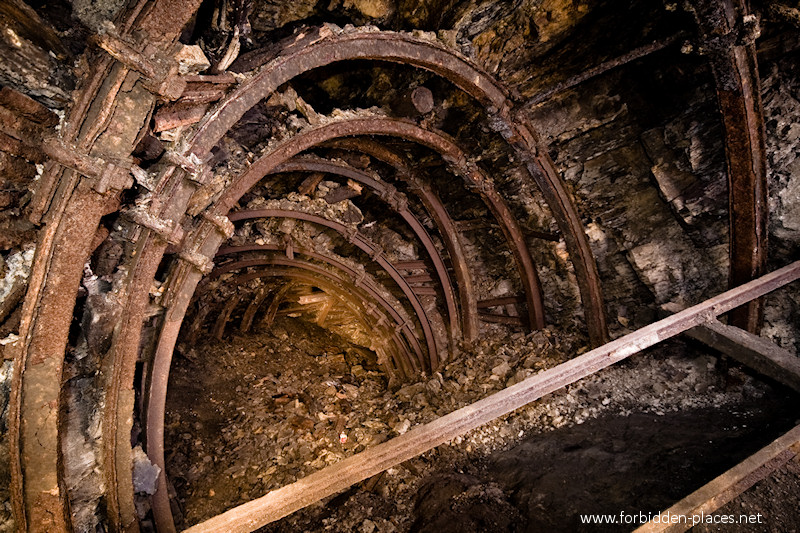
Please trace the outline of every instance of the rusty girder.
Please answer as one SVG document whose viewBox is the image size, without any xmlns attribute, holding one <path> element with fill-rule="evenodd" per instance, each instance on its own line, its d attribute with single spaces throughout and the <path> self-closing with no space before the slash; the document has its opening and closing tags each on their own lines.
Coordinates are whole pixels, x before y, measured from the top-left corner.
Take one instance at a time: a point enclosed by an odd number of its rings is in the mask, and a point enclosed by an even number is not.
<svg viewBox="0 0 800 533">
<path fill-rule="evenodd" d="M 767 257 L 767 226 L 768 220 L 766 143 L 755 40 L 758 32 L 755 16 L 749 14 L 747 3 L 742 0 L 692 0 L 701 36 L 705 41 L 702 47 L 709 58 L 715 80 L 719 107 L 725 132 L 725 147 L 728 175 L 729 203 L 729 287 L 736 287 L 765 273 Z M 756 299 L 728 314 L 730 324 L 757 334 L 763 323 L 763 299 Z"/>
<path fill-rule="evenodd" d="M 116 209 L 118 189 L 99 193 L 87 179 L 57 163 L 48 163 L 40 180 L 30 207 L 32 220 L 48 223 L 38 239 L 35 261 L 21 320 L 19 344 L 16 348 L 9 420 L 12 504 L 17 527 L 21 530 L 38 531 L 67 530 L 69 522 L 66 495 L 59 476 L 59 399 L 64 354 L 76 293 L 85 263 L 91 252 L 91 243 L 102 216 Z M 73 103 L 59 139 L 83 155 L 102 149 L 104 157 L 127 159 L 133 147 L 123 131 L 108 126 L 117 107 L 119 91 L 125 78 L 136 83 L 136 75 L 104 53 L 95 61 L 90 62 L 88 80 L 73 96 Z M 118 31 L 125 36 L 134 31 L 146 35 L 153 50 L 169 51 L 185 23 L 200 4 L 199 0 L 184 2 L 165 0 L 150 3 L 140 0 L 117 20 Z M 106 500 L 109 519 L 113 528 L 137 529 L 130 469 L 130 437 L 121 434 L 120 460 L 127 466 L 117 474 L 114 469 L 118 456 L 106 457 Z M 104 438 L 114 450 L 118 427 L 105 418 L 103 425 Z M 141 322 L 144 307 L 126 306 L 132 320 Z M 154 105 L 155 95 L 142 94 L 142 107 Z M 115 372 L 109 381 L 122 381 L 125 377 Z M 118 403 L 112 400 L 108 408 L 115 411 Z M 126 412 L 134 409 L 131 402 L 125 405 Z"/>
<path fill-rule="evenodd" d="M 377 135 L 399 137 L 425 146 L 440 154 L 454 172 L 463 177 L 468 185 L 474 188 L 481 196 L 497 220 L 514 256 L 527 299 L 529 322 L 532 329 L 544 328 L 544 309 L 541 286 L 532 257 L 521 228 L 505 201 L 496 189 L 492 180 L 476 165 L 470 162 L 466 154 L 446 134 L 425 129 L 410 121 L 389 118 L 377 115 L 330 122 L 300 132 L 287 141 L 278 144 L 251 164 L 241 175 L 236 176 L 224 193 L 207 211 L 216 215 L 225 214 L 233 207 L 241 196 L 285 160 L 307 149 L 335 138 L 349 136 Z"/>
<path fill-rule="evenodd" d="M 328 27 L 309 30 L 275 55 L 266 56 L 267 62 L 259 73 L 228 96 L 201 123 L 192 141 L 191 152 L 201 156 L 209 151 L 219 138 L 233 126 L 245 112 L 284 83 L 304 72 L 340 61 L 363 59 L 379 60 L 406 64 L 432 71 L 450 81 L 485 107 L 491 124 L 507 141 L 540 189 L 565 239 L 576 273 L 590 336 L 595 346 L 608 339 L 604 305 L 597 267 L 580 218 L 568 192 L 545 148 L 541 145 L 529 120 L 513 101 L 512 93 L 474 64 L 438 43 L 401 33 L 352 31 L 337 33 Z M 262 65 L 257 60 L 246 66 L 253 69 Z"/>
<path fill-rule="evenodd" d="M 364 153 L 396 169 L 395 178 L 408 184 L 411 191 L 418 196 L 437 227 L 450 257 L 459 290 L 461 309 L 463 317 L 462 329 L 465 341 L 469 343 L 473 342 L 478 335 L 479 325 L 477 307 L 477 298 L 472 277 L 470 273 L 466 254 L 460 241 L 457 228 L 441 200 L 427 183 L 417 174 L 403 155 L 372 139 L 361 137 L 349 137 L 329 141 L 326 145 L 335 148 Z"/>
<path fill-rule="evenodd" d="M 456 306 L 453 285 L 443 260 L 433 241 L 425 228 L 416 216 L 410 210 L 405 196 L 390 184 L 377 178 L 369 173 L 352 167 L 343 162 L 331 161 L 311 156 L 293 158 L 275 169 L 272 173 L 293 172 L 320 172 L 345 177 L 369 187 L 396 213 L 406 222 L 425 249 L 435 269 L 444 297 L 448 315 L 451 351 L 455 350 L 455 341 L 460 338 L 461 328 L 459 322 L 459 312 Z"/>
<path fill-rule="evenodd" d="M 407 379 L 420 370 L 425 366 L 424 356 L 417 338 L 417 334 L 405 319 L 386 298 L 381 295 L 376 283 L 366 278 L 360 279 L 359 274 L 342 263 L 324 255 L 308 251 L 298 253 L 324 262 L 336 268 L 341 268 L 352 280 L 348 280 L 318 265 L 297 259 L 274 256 L 236 261 L 222 265 L 217 270 L 219 275 L 247 268 L 266 266 L 288 267 L 297 267 L 338 284 L 346 290 L 352 290 L 361 297 L 361 301 L 373 301 L 379 304 L 394 322 L 393 328 L 404 335 L 407 344 L 413 352 L 404 352 L 403 357 L 406 363 L 399 367 Z M 237 281 L 241 283 L 253 278 L 248 276 L 252 273 L 248 273 L 238 276 Z M 389 322 L 385 315 L 382 320 L 379 316 L 378 321 L 382 326 Z M 343 300 L 351 303 L 355 300 L 351 296 Z"/>
<path fill-rule="evenodd" d="M 228 218 L 233 222 L 261 218 L 290 218 L 309 222 L 329 228 L 339 233 L 349 242 L 364 252 L 388 274 L 401 290 L 413 308 L 422 329 L 426 344 L 429 359 L 424 363 L 423 368 L 428 371 L 437 369 L 441 360 L 439 356 L 437 343 L 426 311 L 414 292 L 403 277 L 387 259 L 380 247 L 371 242 L 356 230 L 338 222 L 327 219 L 315 214 L 279 209 L 255 209 L 232 212 Z"/>
</svg>

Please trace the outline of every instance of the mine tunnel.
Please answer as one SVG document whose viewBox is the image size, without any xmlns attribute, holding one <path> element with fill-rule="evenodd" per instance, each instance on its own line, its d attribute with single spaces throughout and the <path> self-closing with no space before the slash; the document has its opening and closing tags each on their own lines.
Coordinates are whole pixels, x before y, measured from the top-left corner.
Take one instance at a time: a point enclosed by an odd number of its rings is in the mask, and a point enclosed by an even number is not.
<svg viewBox="0 0 800 533">
<path fill-rule="evenodd" d="M 800 7 L 785 1 L 389 0 L 0 0 L 0 531 L 280 532 L 794 531 L 800 523 L 800 360 L 800 76 Z"/>
</svg>

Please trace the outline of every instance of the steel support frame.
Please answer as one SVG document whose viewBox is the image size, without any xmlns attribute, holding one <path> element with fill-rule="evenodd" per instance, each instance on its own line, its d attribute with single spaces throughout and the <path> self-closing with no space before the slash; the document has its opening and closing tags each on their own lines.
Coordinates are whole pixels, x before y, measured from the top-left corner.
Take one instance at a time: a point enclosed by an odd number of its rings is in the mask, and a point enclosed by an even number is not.
<svg viewBox="0 0 800 533">
<path fill-rule="evenodd" d="M 220 198 L 207 208 L 207 212 L 216 215 L 223 215 L 232 209 L 242 195 L 285 160 L 309 148 L 339 137 L 374 135 L 397 137 L 421 144 L 440 154 L 454 171 L 465 179 L 468 184 L 476 189 L 498 221 L 514 256 L 527 299 L 529 320 L 532 329 L 544 328 L 544 309 L 541 286 L 534 263 L 521 228 L 504 200 L 495 188 L 491 179 L 476 165 L 470 163 L 466 154 L 444 133 L 425 129 L 410 121 L 390 118 L 380 115 L 371 116 L 363 115 L 356 118 L 329 122 L 299 132 L 289 140 L 279 144 L 256 160 L 241 174 L 236 176 Z"/>
<path fill-rule="evenodd" d="M 349 242 L 367 254 L 388 274 L 401 290 L 413 308 L 422 329 L 428 354 L 428 361 L 421 361 L 423 371 L 431 371 L 438 368 L 440 361 L 438 352 L 439 348 L 426 310 L 404 278 L 385 257 L 381 249 L 362 235 L 341 223 L 327 219 L 319 215 L 281 209 L 255 209 L 232 212 L 228 216 L 232 222 L 262 218 L 289 218 L 309 222 L 329 228 L 342 235 Z"/>
<path fill-rule="evenodd" d="M 325 273 L 340 284 L 351 286 L 379 304 L 392 318 L 399 330 L 403 332 L 415 355 L 408 354 L 408 368 L 418 372 L 424 365 L 424 358 L 417 334 L 408 323 L 408 319 L 398 312 L 394 305 L 381 295 L 377 283 L 366 276 L 359 282 L 359 273 L 345 264 L 327 256 L 316 252 L 299 249 L 296 253 L 325 263 L 346 273 L 352 279 L 348 281 L 332 273 Z M 304 269 L 322 275 L 325 271 L 309 263 L 283 257 L 273 258 L 262 258 L 238 260 L 221 264 L 210 276 L 217 277 L 226 273 L 244 268 L 272 265 L 283 266 L 301 265 Z M 252 245 L 239 247 L 223 248 L 217 256 L 259 251 L 278 252 L 282 250 L 276 246 L 266 245 Z M 407 379 L 412 376 L 407 374 Z"/>
<path fill-rule="evenodd" d="M 765 134 L 755 40 L 755 35 L 744 34 L 745 19 L 750 16 L 747 3 L 743 0 L 692 0 L 699 29 L 715 80 L 717 97 L 725 134 L 725 149 L 728 177 L 729 201 L 729 287 L 736 287 L 765 273 L 767 257 L 768 208 L 767 196 L 767 163 Z M 729 315 L 730 324 L 758 335 L 763 322 L 763 301 L 758 299 L 734 310 Z"/>
<path fill-rule="evenodd" d="M 19 530 L 36 531 L 66 530 L 70 524 L 66 491 L 60 466 L 59 401 L 64 354 L 76 294 L 85 262 L 91 252 L 91 243 L 102 216 L 113 210 L 117 190 L 98 192 L 76 173 L 52 163 L 47 165 L 30 206 L 31 218 L 35 223 L 45 219 L 47 227 L 40 233 L 33 270 L 20 324 L 20 340 L 14 348 L 14 374 L 9 412 L 9 432 L 12 505 L 16 526 Z M 102 57 L 90 63 L 88 81 L 73 95 L 73 104 L 60 134 L 61 140 L 88 154 L 106 128 L 116 106 L 119 89 L 130 72 L 109 57 Z M 149 3 L 139 0 L 116 21 L 119 32 L 126 35 L 134 31 L 148 33 L 153 48 L 168 51 L 185 23 L 200 4 L 199 0 L 184 2 L 161 0 Z M 127 437 L 127 467 L 117 475 L 115 458 L 104 464 L 107 516 L 112 526 L 118 529 L 137 530 L 130 470 L 131 451 Z M 115 446 L 117 429 L 103 421 L 104 446 Z M 119 153 L 103 155 L 126 159 L 130 154 L 122 146 Z M 120 374 L 113 374 L 111 379 L 125 379 Z M 131 402 L 125 410 L 134 408 Z"/>
<path fill-rule="evenodd" d="M 420 221 L 408 208 L 408 203 L 394 187 L 362 170 L 356 169 L 342 162 L 331 161 L 311 156 L 292 158 L 274 170 L 273 174 L 288 172 L 319 172 L 341 176 L 362 184 L 373 190 L 385 202 L 406 222 L 426 251 L 435 269 L 444 298 L 448 316 L 451 352 L 455 353 L 455 343 L 460 336 L 461 330 L 459 319 L 459 312 L 456 306 L 453 285 L 444 262 L 431 237 Z"/>
<path fill-rule="evenodd" d="M 394 168 L 396 172 L 395 178 L 408 184 L 410 189 L 420 200 L 439 230 L 440 235 L 453 265 L 454 272 L 459 289 L 460 303 L 463 320 L 462 330 L 465 342 L 472 343 L 477 338 L 479 331 L 479 324 L 477 308 L 477 298 L 465 251 L 459 237 L 459 232 L 449 213 L 440 199 L 428 184 L 414 171 L 406 157 L 383 144 L 369 138 L 359 137 L 349 137 L 331 140 L 325 145 L 334 148 L 363 153 Z"/>
<path fill-rule="evenodd" d="M 515 104 L 509 91 L 477 66 L 441 44 L 402 33 L 353 31 L 336 33 L 327 26 L 308 31 L 275 55 L 267 56 L 269 60 L 257 74 L 225 98 L 199 125 L 190 150 L 197 155 L 207 153 L 222 135 L 235 125 L 244 113 L 287 81 L 307 71 L 341 61 L 367 59 L 405 64 L 428 70 L 443 77 L 477 100 L 487 111 L 491 123 L 508 143 L 541 191 L 564 237 L 576 274 L 590 337 L 595 346 L 608 339 L 605 309 L 597 266 L 581 221 L 573 201 L 546 150 L 540 143 L 532 126 L 522 109 Z M 518 237 L 509 239 L 516 247 Z M 529 309 L 529 315 L 534 315 L 536 311 Z M 261 64 L 252 64 L 253 69 Z"/>
</svg>

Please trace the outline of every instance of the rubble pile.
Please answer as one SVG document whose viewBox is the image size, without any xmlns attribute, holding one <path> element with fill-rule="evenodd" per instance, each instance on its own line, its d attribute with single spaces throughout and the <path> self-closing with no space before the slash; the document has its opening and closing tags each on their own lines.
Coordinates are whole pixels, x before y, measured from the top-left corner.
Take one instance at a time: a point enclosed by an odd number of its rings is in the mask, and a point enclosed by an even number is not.
<svg viewBox="0 0 800 533">
<path fill-rule="evenodd" d="M 487 328 L 480 342 L 434 374 L 387 389 L 389 379 L 344 340 L 327 331 L 306 322 L 279 317 L 270 329 L 245 337 L 234 335 L 230 343 L 198 344 L 177 360 L 172 373 L 166 425 L 167 470 L 176 492 L 185 525 L 190 525 L 290 483 L 324 467 L 480 399 L 588 350 L 581 336 L 547 329 L 529 334 L 512 333 L 500 326 Z M 319 523 L 315 528 L 339 531 L 405 531 L 410 525 L 415 489 L 429 471 L 467 460 L 478 460 L 495 450 L 508 448 L 528 435 L 568 425 L 581 424 L 606 412 L 624 415 L 639 411 L 662 415 L 668 411 L 723 405 L 763 394 L 763 385 L 732 369 L 727 384 L 715 367 L 716 359 L 705 355 L 680 355 L 684 347 L 666 345 L 558 392 L 360 484 L 363 490 L 352 489 L 325 509 L 321 502 L 273 527 L 309 529 L 302 521 L 311 513 Z"/>
</svg>

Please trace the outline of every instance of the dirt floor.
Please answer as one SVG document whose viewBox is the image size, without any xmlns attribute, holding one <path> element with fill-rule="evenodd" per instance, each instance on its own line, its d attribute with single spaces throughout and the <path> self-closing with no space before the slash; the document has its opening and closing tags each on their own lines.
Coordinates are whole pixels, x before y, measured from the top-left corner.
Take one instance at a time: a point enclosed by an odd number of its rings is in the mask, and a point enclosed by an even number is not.
<svg viewBox="0 0 800 533">
<path fill-rule="evenodd" d="M 800 493 L 800 456 L 791 461 L 717 511 L 716 515 L 721 515 L 717 525 L 698 525 L 692 529 L 693 533 L 745 533 L 756 532 L 795 533 L 800 531 L 800 505 L 797 500 Z M 737 521 L 741 515 L 747 515 L 749 521 L 754 514 L 761 524 L 720 524 L 721 516 L 728 516 L 730 521 Z"/>
<path fill-rule="evenodd" d="M 797 399 L 735 368 L 721 373 L 717 359 L 694 345 L 672 340 L 364 482 L 342 494 L 316 504 L 263 529 L 274 532 L 319 531 L 387 532 L 396 531 L 605 531 L 579 524 L 579 513 L 653 512 L 661 510 L 738 462 L 797 423 Z M 486 329 L 480 345 L 421 381 L 390 390 L 385 376 L 351 344 L 311 324 L 280 317 L 270 331 L 181 349 L 171 376 L 166 425 L 167 470 L 174 487 L 179 526 L 191 525 L 408 430 L 585 351 L 581 337 L 546 330 L 528 335 L 512 334 L 500 327 Z M 785 523 L 800 522 L 800 515 L 783 510 Z"/>
</svg>

